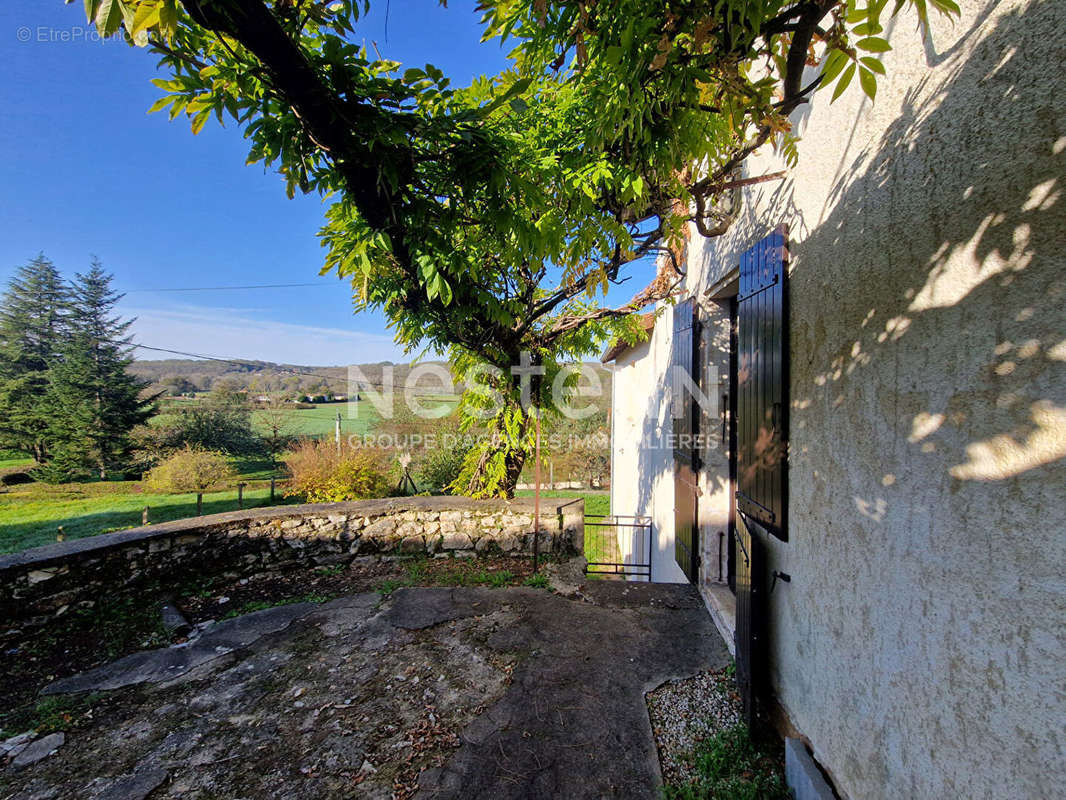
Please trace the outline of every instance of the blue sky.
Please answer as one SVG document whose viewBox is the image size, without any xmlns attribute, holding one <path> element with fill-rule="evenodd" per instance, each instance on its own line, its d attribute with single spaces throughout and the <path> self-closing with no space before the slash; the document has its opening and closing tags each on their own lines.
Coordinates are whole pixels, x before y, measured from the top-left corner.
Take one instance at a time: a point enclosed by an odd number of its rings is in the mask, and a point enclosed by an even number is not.
<svg viewBox="0 0 1066 800">
<path fill-rule="evenodd" d="M 324 207 L 316 195 L 287 200 L 281 178 L 259 166 L 245 166 L 247 144 L 236 127 L 210 123 L 195 137 L 183 117 L 170 123 L 166 114 L 145 113 L 160 93 L 149 81 L 157 75 L 153 56 L 118 41 L 99 41 L 86 25 L 81 3 L 66 5 L 60 0 L 5 0 L 0 5 L 0 57 L 6 72 L 0 87 L 0 280 L 5 282 L 15 268 L 42 251 L 67 275 L 86 269 L 93 254 L 115 275 L 116 287 L 128 293 L 120 311 L 139 318 L 134 330 L 139 343 L 211 355 L 322 365 L 403 359 L 379 313 L 353 314 L 348 286 L 333 276 L 318 276 L 323 252 L 316 237 Z M 435 63 L 459 85 L 482 73 L 496 73 L 506 62 L 498 43 L 479 44 L 480 30 L 473 3 L 453 0 L 445 10 L 434 0 L 392 1 L 385 39 L 385 2 L 377 3 L 358 27 L 359 36 L 377 43 L 384 56 L 410 64 Z M 152 292 L 156 289 L 279 283 L 313 283 L 307 287 L 248 291 Z M 139 358 L 163 357 L 141 350 Z"/>
</svg>

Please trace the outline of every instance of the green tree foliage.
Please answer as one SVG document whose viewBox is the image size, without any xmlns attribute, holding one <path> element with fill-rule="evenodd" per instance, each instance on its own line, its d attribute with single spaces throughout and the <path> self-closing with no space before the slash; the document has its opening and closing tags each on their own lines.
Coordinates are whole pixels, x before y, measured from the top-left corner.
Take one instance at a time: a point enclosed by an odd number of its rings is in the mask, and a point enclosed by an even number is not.
<svg viewBox="0 0 1066 800">
<path fill-rule="evenodd" d="M 146 486 L 152 491 L 164 493 L 202 493 L 214 489 L 221 489 L 233 483 L 236 478 L 236 474 L 223 453 L 215 452 L 188 445 L 169 456 L 147 474 L 145 478 Z"/>
<path fill-rule="evenodd" d="M 104 480 L 109 470 L 124 467 L 128 462 L 131 447 L 129 431 L 144 422 L 155 412 L 154 397 L 144 395 L 148 383 L 130 374 L 127 369 L 132 362 L 129 329 L 134 320 L 124 320 L 114 314 L 114 308 L 122 296 L 111 289 L 112 277 L 95 258 L 88 273 L 76 275 L 71 294 L 68 332 L 59 348 L 51 371 L 47 397 L 51 423 L 49 432 L 52 452 L 51 462 L 43 467 L 51 480 L 80 477 L 91 470 Z"/>
<path fill-rule="evenodd" d="M 265 406 L 256 412 L 260 428 L 259 439 L 260 448 L 269 458 L 272 472 L 276 472 L 279 464 L 279 457 L 297 438 L 295 422 L 291 411 L 280 397 L 275 396 L 269 399 Z"/>
<path fill-rule="evenodd" d="M 814 93 L 834 84 L 837 96 L 858 76 L 861 89 L 873 98 L 888 42 L 880 36 L 882 18 L 910 5 L 924 23 L 928 7 L 958 14 L 953 0 L 868 0 L 616 0 L 484 0 L 485 38 L 513 44 L 511 69 L 458 88 L 432 64 L 407 67 L 372 56 L 358 43 L 358 21 L 369 5 L 359 0 L 85 0 L 88 16 L 105 35 L 121 30 L 130 42 L 158 53 L 166 75 L 155 83 L 165 93 L 152 109 L 187 116 L 197 134 L 211 117 L 234 119 L 250 142 L 249 160 L 277 168 L 289 194 L 314 191 L 333 199 L 320 235 L 327 250 L 325 268 L 352 282 L 357 306 L 381 309 L 405 347 L 432 347 L 458 362 L 472 359 L 505 371 L 494 387 L 504 401 L 491 420 L 491 447 L 472 450 L 462 477 L 466 491 L 475 494 L 509 493 L 529 451 L 530 411 L 519 398 L 520 384 L 507 370 L 526 352 L 547 370 L 588 353 L 610 336 L 636 337 L 632 312 L 670 296 L 681 280 L 686 229 L 711 237 L 725 232 L 738 212 L 739 186 L 781 176 L 743 176 L 741 168 L 751 152 L 768 143 L 781 148 L 791 163 L 798 155 L 788 115 Z M 654 280 L 617 307 L 602 300 L 610 283 L 624 280 L 632 265 L 657 255 L 660 267 Z M 822 76 L 804 85 L 804 70 L 813 59 L 822 65 Z M 533 406 L 551 406 L 534 381 Z"/>
<path fill-rule="evenodd" d="M 456 482 L 460 475 L 465 459 L 473 444 L 464 436 L 453 436 L 445 440 L 441 438 L 437 447 L 430 449 L 420 464 L 417 481 L 419 489 L 433 491 L 446 490 Z"/>
<path fill-rule="evenodd" d="M 49 483 L 80 478 L 125 466 L 130 452 L 129 431 L 146 420 L 154 411 L 152 399 L 141 396 L 147 384 L 130 374 L 130 323 L 112 314 L 120 296 L 111 289 L 111 277 L 95 259 L 88 273 L 77 275 L 73 284 L 68 286 L 51 262 L 41 255 L 19 270 L 0 304 L 0 444 L 27 453 L 39 463 L 33 474 Z"/>
<path fill-rule="evenodd" d="M 197 392 L 197 387 L 194 383 L 184 376 L 178 375 L 173 375 L 164 377 L 160 384 L 166 393 L 172 396 L 180 396 L 184 394 L 191 394 Z"/>
<path fill-rule="evenodd" d="M 69 310 L 69 290 L 57 269 L 42 254 L 17 270 L 0 304 L 0 446 L 25 452 L 42 464 L 48 460 L 50 454 L 51 408 L 47 395 L 51 365 L 63 343 Z"/>
<path fill-rule="evenodd" d="M 189 446 L 243 456 L 263 453 L 263 444 L 252 425 L 252 409 L 242 394 L 223 390 L 189 406 L 177 408 L 160 415 L 149 428 L 138 430 L 138 448 L 141 452 L 139 460 L 143 463 L 154 463 L 174 450 Z"/>
</svg>

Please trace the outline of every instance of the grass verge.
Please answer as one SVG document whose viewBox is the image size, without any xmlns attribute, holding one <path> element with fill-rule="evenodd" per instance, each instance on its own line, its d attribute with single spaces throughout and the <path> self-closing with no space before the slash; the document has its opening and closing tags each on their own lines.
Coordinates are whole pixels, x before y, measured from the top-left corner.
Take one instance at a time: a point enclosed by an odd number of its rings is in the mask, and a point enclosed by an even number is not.
<svg viewBox="0 0 1066 800">
<path fill-rule="evenodd" d="M 768 743 L 756 743 L 751 737 L 746 726 L 738 725 L 718 732 L 696 744 L 693 755 L 696 778 L 690 784 L 665 786 L 664 797 L 669 800 L 788 800 L 790 794 L 784 779 L 781 760 Z"/>
<path fill-rule="evenodd" d="M 144 492 L 140 482 L 97 482 L 50 485 L 37 483 L 14 487 L 0 494 L 0 553 L 13 552 L 55 542 L 58 526 L 63 525 L 65 538 L 73 539 L 137 527 L 141 524 L 143 507 L 150 506 L 149 521 L 156 523 L 196 516 L 196 496 L 192 494 L 153 494 Z M 237 490 L 204 494 L 203 513 L 208 514 L 237 510 Z M 249 485 L 244 491 L 244 508 L 269 505 L 269 485 Z M 282 505 L 295 501 L 283 497 L 280 490 L 273 504 Z"/>
</svg>

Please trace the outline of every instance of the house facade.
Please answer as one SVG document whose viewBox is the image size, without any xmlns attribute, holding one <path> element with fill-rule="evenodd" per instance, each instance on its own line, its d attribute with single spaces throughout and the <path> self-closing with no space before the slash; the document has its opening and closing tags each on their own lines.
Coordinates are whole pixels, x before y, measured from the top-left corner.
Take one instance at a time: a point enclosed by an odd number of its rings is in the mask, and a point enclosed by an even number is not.
<svg viewBox="0 0 1066 800">
<path fill-rule="evenodd" d="M 614 349 L 612 515 L 649 515 L 654 527 L 653 580 L 697 583 L 765 710 L 788 734 L 800 738 L 843 798 L 1048 797 L 1060 795 L 1066 779 L 1066 280 L 1066 94 L 1060 86 L 1066 4 L 1055 0 L 963 1 L 959 20 L 935 19 L 924 38 L 911 11 L 885 24 L 892 48 L 873 104 L 855 86 L 832 104 L 826 91 L 791 116 L 801 138 L 799 162 L 786 179 L 746 187 L 731 230 L 716 239 L 689 236 L 686 279 L 676 302 L 659 307 L 647 343 Z M 753 177 L 785 168 L 768 146 L 745 165 Z"/>
</svg>

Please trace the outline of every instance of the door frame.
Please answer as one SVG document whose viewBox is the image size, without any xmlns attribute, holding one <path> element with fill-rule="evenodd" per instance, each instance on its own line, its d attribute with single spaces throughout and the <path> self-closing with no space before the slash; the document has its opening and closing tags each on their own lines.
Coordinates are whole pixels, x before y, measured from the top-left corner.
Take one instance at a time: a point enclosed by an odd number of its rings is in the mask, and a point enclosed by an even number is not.
<svg viewBox="0 0 1066 800">
<path fill-rule="evenodd" d="M 728 299 L 729 307 L 729 361 L 727 422 L 728 458 L 728 505 L 727 584 L 732 593 L 736 595 L 736 540 L 737 536 L 736 523 L 736 500 L 738 460 L 737 455 L 737 405 L 738 383 L 738 310 L 737 295 L 733 295 Z"/>
</svg>

